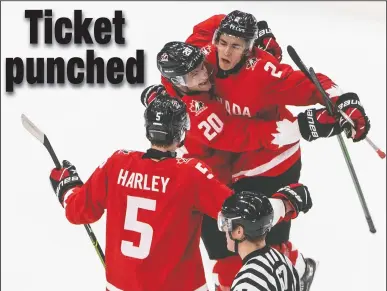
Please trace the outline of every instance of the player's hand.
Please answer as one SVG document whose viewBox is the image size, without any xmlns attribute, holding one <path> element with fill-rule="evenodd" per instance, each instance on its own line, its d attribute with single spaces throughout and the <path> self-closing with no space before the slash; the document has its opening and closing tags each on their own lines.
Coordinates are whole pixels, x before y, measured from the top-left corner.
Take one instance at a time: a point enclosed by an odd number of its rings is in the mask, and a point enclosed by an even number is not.
<svg viewBox="0 0 387 291">
<path fill-rule="evenodd" d="M 291 219 L 296 218 L 300 212 L 306 213 L 310 210 L 313 205 L 310 193 L 307 187 L 299 183 L 295 183 L 279 189 L 276 193 L 272 195 L 272 198 L 279 198 L 286 201 L 289 201 L 293 209 L 290 212 Z"/>
<path fill-rule="evenodd" d="M 364 109 L 360 102 L 358 95 L 354 93 L 345 93 L 338 98 L 335 105 L 336 109 L 340 109 L 350 117 L 354 123 L 354 128 L 342 117 L 340 117 L 340 125 L 348 138 L 352 138 L 354 142 L 362 141 L 367 135 L 369 131 L 370 127 L 370 120 L 366 114 Z"/>
<path fill-rule="evenodd" d="M 65 159 L 62 164 L 62 168 L 58 169 L 54 168 L 51 172 L 50 177 L 51 184 L 55 193 L 57 196 L 60 203 L 63 204 L 63 197 L 66 192 L 71 189 L 77 186 L 82 186 L 83 184 L 76 170 L 75 166 Z"/>
<path fill-rule="evenodd" d="M 340 126 L 339 119 L 330 115 L 328 111 L 324 108 L 322 109 L 308 109 L 304 112 L 300 113 L 297 118 L 300 132 L 303 138 L 307 141 L 311 141 L 315 140 L 319 138 L 325 138 L 333 136 L 340 134 L 343 130 L 342 126 Z"/>
<path fill-rule="evenodd" d="M 276 58 L 277 58 L 280 63 L 282 59 L 282 50 L 278 43 L 277 43 L 276 39 L 268 26 L 266 21 L 261 21 L 259 22 L 258 23 L 258 37 L 255 42 L 255 46 L 256 46 L 261 49 L 268 52 Z"/>
<path fill-rule="evenodd" d="M 165 87 L 163 85 L 159 84 L 160 85 L 152 85 L 147 87 L 141 94 L 141 103 L 146 107 L 154 100 L 157 95 L 164 94 L 166 93 Z"/>
</svg>

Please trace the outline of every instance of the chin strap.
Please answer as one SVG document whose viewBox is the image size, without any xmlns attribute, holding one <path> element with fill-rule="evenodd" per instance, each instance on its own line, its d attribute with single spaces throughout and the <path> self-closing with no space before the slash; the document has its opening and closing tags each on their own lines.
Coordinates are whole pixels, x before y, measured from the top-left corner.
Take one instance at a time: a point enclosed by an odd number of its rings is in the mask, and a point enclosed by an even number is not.
<svg viewBox="0 0 387 291">
<path fill-rule="evenodd" d="M 243 236 L 245 237 L 240 240 L 236 239 L 235 240 L 232 236 L 232 232 L 229 231 L 229 233 L 228 231 L 230 239 L 234 241 L 235 245 L 234 243 L 234 252 L 237 253 L 238 253 L 238 247 L 239 243 L 240 243 L 246 240 L 246 236 Z"/>
</svg>

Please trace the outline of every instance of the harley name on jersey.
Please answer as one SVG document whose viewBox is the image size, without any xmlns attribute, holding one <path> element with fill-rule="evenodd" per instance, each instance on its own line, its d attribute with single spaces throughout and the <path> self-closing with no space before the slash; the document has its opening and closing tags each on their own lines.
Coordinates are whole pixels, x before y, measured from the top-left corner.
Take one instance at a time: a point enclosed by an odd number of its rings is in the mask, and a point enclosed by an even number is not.
<svg viewBox="0 0 387 291">
<path fill-rule="evenodd" d="M 127 170 L 121 169 L 118 177 L 117 184 L 130 188 L 135 189 L 145 190 L 149 191 L 166 193 L 166 189 L 170 178 L 159 176 L 151 176 L 147 174 L 144 174 L 132 172 L 131 173 Z"/>
</svg>

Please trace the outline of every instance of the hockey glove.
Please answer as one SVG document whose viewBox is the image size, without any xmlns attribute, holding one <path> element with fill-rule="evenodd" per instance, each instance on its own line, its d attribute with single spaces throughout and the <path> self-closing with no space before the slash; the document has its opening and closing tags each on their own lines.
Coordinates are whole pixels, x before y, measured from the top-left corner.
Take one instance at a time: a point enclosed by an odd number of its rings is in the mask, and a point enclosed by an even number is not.
<svg viewBox="0 0 387 291">
<path fill-rule="evenodd" d="M 319 138 L 325 138 L 329 137 L 334 136 L 341 133 L 343 129 L 340 125 L 338 119 L 330 115 L 325 108 L 323 109 L 308 109 L 304 112 L 300 113 L 297 118 L 298 119 L 299 129 L 302 136 L 306 141 L 313 141 Z"/>
<path fill-rule="evenodd" d="M 157 95 L 164 94 L 166 93 L 165 87 L 162 85 L 150 85 L 152 86 L 148 86 L 141 94 L 141 103 L 146 107 L 155 99 Z"/>
<path fill-rule="evenodd" d="M 291 219 L 296 218 L 300 212 L 306 213 L 310 210 L 313 205 L 310 193 L 307 187 L 299 183 L 294 183 L 296 184 L 291 184 L 278 190 L 275 194 L 272 195 L 272 198 L 279 198 L 286 201 L 290 202 L 294 210 L 290 212 Z"/>
<path fill-rule="evenodd" d="M 277 58 L 280 63 L 282 59 L 282 50 L 278 43 L 277 43 L 276 39 L 268 26 L 266 21 L 261 21 L 257 23 L 258 27 L 258 37 L 255 42 L 255 46 L 256 46 L 261 49 L 268 52 L 276 58 Z"/>
<path fill-rule="evenodd" d="M 58 198 L 59 202 L 63 205 L 63 198 L 65 193 L 69 190 L 75 187 L 84 185 L 80 178 L 76 170 L 75 166 L 65 159 L 62 164 L 62 168 L 58 169 L 54 168 L 51 172 L 50 177 L 51 184 L 55 193 Z"/>
<path fill-rule="evenodd" d="M 335 105 L 336 109 L 340 109 L 350 117 L 354 123 L 354 130 L 352 130 L 352 127 L 344 118 L 340 117 L 340 125 L 348 138 L 352 138 L 354 142 L 362 141 L 367 135 L 370 129 L 370 120 L 366 114 L 364 109 L 360 102 L 358 95 L 354 93 L 345 93 L 338 98 Z"/>
</svg>

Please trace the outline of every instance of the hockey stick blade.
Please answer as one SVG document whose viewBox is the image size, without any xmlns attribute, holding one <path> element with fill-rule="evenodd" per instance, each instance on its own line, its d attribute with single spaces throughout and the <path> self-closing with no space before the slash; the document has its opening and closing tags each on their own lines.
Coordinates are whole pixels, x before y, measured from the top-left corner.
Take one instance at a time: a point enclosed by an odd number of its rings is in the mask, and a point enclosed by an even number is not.
<svg viewBox="0 0 387 291">
<path fill-rule="evenodd" d="M 348 151 L 343 138 L 340 133 L 337 137 L 343 154 L 357 193 L 367 222 L 371 233 L 376 233 L 375 227 L 369 211 L 359 182 Z M 321 85 L 312 67 L 309 71 L 308 69 L 294 49 L 294 48 L 289 45 L 287 49 L 290 56 L 297 66 L 311 81 L 316 87 L 319 91 L 324 97 L 324 101 L 326 102 L 326 106 L 329 112 L 333 112 L 333 105 L 329 97 Z"/>
<path fill-rule="evenodd" d="M 287 49 L 289 55 L 298 68 L 312 81 L 319 90 L 325 100 L 327 109 L 331 116 L 335 115 L 334 108 L 332 102 L 327 94 L 323 89 L 317 78 L 314 73 L 313 68 L 310 68 L 310 72 L 299 56 L 293 47 L 289 45 Z M 365 139 L 367 143 L 371 146 L 381 159 L 384 159 L 386 156 L 385 152 L 378 147 L 376 145 L 368 136 Z M 343 110 L 338 110 L 338 112 L 345 120 L 351 124 L 352 128 L 354 127 L 354 123 L 349 116 L 342 111 Z M 314 78 L 311 76 L 314 75 Z"/>
<path fill-rule="evenodd" d="M 45 146 L 49 153 L 57 169 L 61 169 L 61 165 L 46 135 L 34 124 L 32 122 L 25 114 L 22 114 L 21 117 L 24 128 L 32 135 L 36 138 Z"/>
<path fill-rule="evenodd" d="M 41 142 L 45 146 L 49 153 L 57 169 L 61 169 L 61 165 L 48 139 L 46 135 L 24 114 L 21 114 L 22 124 L 27 131 Z M 104 254 L 94 233 L 90 225 L 88 224 L 83 224 L 95 249 L 99 258 L 104 267 L 106 267 L 105 262 L 105 258 Z"/>
</svg>

